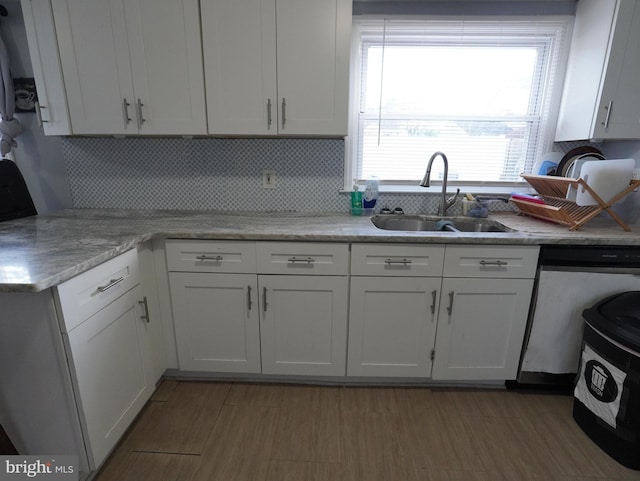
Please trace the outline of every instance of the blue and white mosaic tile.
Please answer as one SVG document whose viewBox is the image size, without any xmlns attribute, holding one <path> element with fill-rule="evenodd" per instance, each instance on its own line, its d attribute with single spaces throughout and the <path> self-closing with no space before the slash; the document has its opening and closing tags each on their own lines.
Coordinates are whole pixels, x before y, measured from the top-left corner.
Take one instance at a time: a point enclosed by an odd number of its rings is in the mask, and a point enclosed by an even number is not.
<svg viewBox="0 0 640 481">
<path fill-rule="evenodd" d="M 340 191 L 343 187 L 344 141 L 340 139 L 217 139 L 151 138 L 69 137 L 62 140 L 74 206 L 84 208 L 185 209 L 192 210 L 339 212 L 349 212 L 349 195 Z M 436 212 L 440 198 L 438 194 L 381 194 L 377 206 L 401 207 L 408 213 Z M 276 171 L 276 189 L 262 188 L 262 172 L 268 169 Z M 491 210 L 511 209 L 510 205 L 494 203 Z M 451 214 L 461 214 L 461 205 L 459 201 L 450 210 Z M 571 142 L 559 147 L 568 150 L 575 146 Z"/>
</svg>

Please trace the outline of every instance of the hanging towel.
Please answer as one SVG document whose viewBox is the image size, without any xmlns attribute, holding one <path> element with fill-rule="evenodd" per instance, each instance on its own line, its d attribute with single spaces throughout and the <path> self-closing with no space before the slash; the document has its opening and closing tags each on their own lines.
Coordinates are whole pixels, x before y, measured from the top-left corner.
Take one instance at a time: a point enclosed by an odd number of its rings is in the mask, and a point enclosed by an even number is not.
<svg viewBox="0 0 640 481">
<path fill-rule="evenodd" d="M 12 148 L 17 147 L 16 137 L 25 130 L 13 116 L 15 111 L 15 101 L 12 75 L 11 75 L 9 55 L 5 44 L 0 35 L 0 137 L 0 153 L 3 157 L 10 152 Z"/>
</svg>

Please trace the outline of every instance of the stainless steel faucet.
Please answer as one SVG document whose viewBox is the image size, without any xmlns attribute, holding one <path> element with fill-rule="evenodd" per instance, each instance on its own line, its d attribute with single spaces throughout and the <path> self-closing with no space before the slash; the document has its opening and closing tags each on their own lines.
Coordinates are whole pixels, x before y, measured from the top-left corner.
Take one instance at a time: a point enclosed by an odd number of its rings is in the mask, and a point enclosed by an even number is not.
<svg viewBox="0 0 640 481">
<path fill-rule="evenodd" d="M 437 151 L 430 158 L 425 175 L 420 185 L 423 187 L 430 187 L 430 178 L 432 165 L 434 160 L 437 156 L 441 157 L 444 163 L 444 170 L 443 183 L 440 207 L 439 205 L 438 215 L 443 217 L 446 216 L 446 212 L 449 207 L 454 204 L 461 190 L 458 188 L 455 195 L 447 201 L 446 197 L 448 173 L 448 161 L 446 156 L 444 153 Z"/>
</svg>

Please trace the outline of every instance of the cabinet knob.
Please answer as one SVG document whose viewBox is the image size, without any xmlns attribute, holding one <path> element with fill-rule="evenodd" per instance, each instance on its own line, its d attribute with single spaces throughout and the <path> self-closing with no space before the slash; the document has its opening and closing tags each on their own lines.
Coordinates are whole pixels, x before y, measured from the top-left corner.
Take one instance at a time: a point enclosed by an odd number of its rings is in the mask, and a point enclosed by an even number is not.
<svg viewBox="0 0 640 481">
<path fill-rule="evenodd" d="M 219 255 L 214 256 L 204 255 L 205 254 L 196 256 L 196 260 L 201 261 L 206 261 L 221 262 L 223 259 L 223 257 Z"/>
<path fill-rule="evenodd" d="M 286 122 L 286 100 L 284 97 L 282 100 L 282 129 L 284 130 Z"/>
<path fill-rule="evenodd" d="M 454 295 L 455 297 L 454 291 L 451 291 L 449 294 L 449 305 L 447 308 L 448 315 L 451 316 L 452 314 L 453 305 L 454 301 Z"/>
<path fill-rule="evenodd" d="M 124 277 L 120 277 L 115 279 L 111 279 L 109 283 L 106 285 L 97 287 L 97 291 L 102 293 L 110 289 L 124 280 Z"/>
<path fill-rule="evenodd" d="M 139 130 L 142 126 L 146 121 L 146 120 L 143 116 L 142 107 L 145 105 L 141 102 L 140 98 L 138 98 L 136 104 L 136 111 L 137 115 L 136 116 L 138 123 L 138 128 Z"/>
<path fill-rule="evenodd" d="M 128 107 L 131 105 L 128 103 L 126 98 L 123 98 L 122 107 L 124 125 L 126 128 L 131 121 L 131 119 L 128 113 Z"/>
<path fill-rule="evenodd" d="M 407 258 L 397 259 L 388 258 L 384 261 L 386 265 L 401 264 L 405 266 L 412 264 L 412 260 Z"/>
<path fill-rule="evenodd" d="M 607 105 L 604 107 L 606 111 L 606 115 L 604 121 L 600 123 L 603 125 L 605 129 L 608 128 L 611 113 L 612 109 L 612 105 L 613 101 L 609 101 Z"/>
<path fill-rule="evenodd" d="M 48 122 L 47 120 L 43 120 L 42 115 L 41 109 L 45 109 L 46 107 L 47 106 L 42 106 L 37 100 L 34 104 L 35 106 L 35 110 L 37 122 L 38 127 L 42 127 L 44 123 Z"/>
<path fill-rule="evenodd" d="M 432 293 L 432 304 L 430 307 L 432 315 L 433 314 L 435 314 L 437 297 L 437 290 L 433 290 Z"/>
<path fill-rule="evenodd" d="M 288 258 L 288 262 L 293 264 L 300 263 L 304 263 L 311 264 L 315 262 L 315 259 L 311 257 L 301 258 L 299 258 L 294 256 L 290 258 Z"/>
<path fill-rule="evenodd" d="M 149 311 L 148 308 L 147 298 L 148 297 L 144 296 L 142 301 L 138 301 L 138 303 L 142 306 L 143 310 L 143 314 L 139 317 L 147 323 L 150 323 Z"/>
</svg>

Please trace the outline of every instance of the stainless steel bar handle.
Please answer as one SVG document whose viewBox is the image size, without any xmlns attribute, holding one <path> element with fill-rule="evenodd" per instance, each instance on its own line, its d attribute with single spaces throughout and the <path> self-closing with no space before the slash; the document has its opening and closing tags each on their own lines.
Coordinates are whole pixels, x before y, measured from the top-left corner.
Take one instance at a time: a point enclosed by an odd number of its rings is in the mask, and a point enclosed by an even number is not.
<svg viewBox="0 0 640 481">
<path fill-rule="evenodd" d="M 35 110 L 37 122 L 37 126 L 42 127 L 44 122 L 45 123 L 50 121 L 44 120 L 43 121 L 41 109 L 45 109 L 46 107 L 47 106 L 42 106 L 37 100 L 34 104 L 35 106 Z"/>
<path fill-rule="evenodd" d="M 482 267 L 489 266 L 496 266 L 500 267 L 508 265 L 508 262 L 499 260 L 493 261 L 480 260 L 479 262 Z"/>
<path fill-rule="evenodd" d="M 247 286 L 247 309 L 250 311 L 252 307 L 251 292 L 251 286 Z"/>
<path fill-rule="evenodd" d="M 131 105 L 128 103 L 126 98 L 123 98 L 122 107 L 124 125 L 126 128 L 131 121 L 131 119 L 128 113 L 128 107 Z"/>
<path fill-rule="evenodd" d="M 146 120 L 143 116 L 142 107 L 145 105 L 141 102 L 140 98 L 138 98 L 136 103 L 137 117 L 137 122 L 138 128 L 139 130 L 142 126 L 146 121 Z"/>
<path fill-rule="evenodd" d="M 98 292 L 105 292 L 124 280 L 124 277 L 120 277 L 115 279 L 111 279 L 107 285 L 103 286 L 98 286 L 97 289 Z"/>
<path fill-rule="evenodd" d="M 272 103 L 270 97 L 267 102 L 267 122 L 268 124 L 267 127 L 269 131 L 271 129 L 272 121 Z"/>
<path fill-rule="evenodd" d="M 605 129 L 608 128 L 611 113 L 612 109 L 612 105 L 613 101 L 609 101 L 607 105 L 606 107 L 605 105 L 606 115 L 605 119 L 602 123 Z"/>
<path fill-rule="evenodd" d="M 449 305 L 447 308 L 448 315 L 451 316 L 452 314 L 453 305 L 454 299 L 454 291 L 451 291 L 449 294 Z"/>
<path fill-rule="evenodd" d="M 384 261 L 386 265 L 398 264 L 402 264 L 406 266 L 407 265 L 412 263 L 412 260 L 407 258 L 397 259 L 388 258 Z"/>
<path fill-rule="evenodd" d="M 220 262 L 223 260 L 223 256 L 218 255 L 214 256 L 211 256 L 203 254 L 204 255 L 200 255 L 196 256 L 196 260 L 201 261 L 209 261 Z"/>
<path fill-rule="evenodd" d="M 294 256 L 290 258 L 288 258 L 288 262 L 293 264 L 298 263 L 305 262 L 303 263 L 311 264 L 315 262 L 315 259 L 311 257 L 303 258 L 299 258 Z"/>
<path fill-rule="evenodd" d="M 432 305 L 430 306 L 432 314 L 435 314 L 436 303 L 437 297 L 437 290 L 433 290 L 432 293 Z"/>
<path fill-rule="evenodd" d="M 150 323 L 149 312 L 148 308 L 147 297 L 143 295 L 143 299 L 142 301 L 138 301 L 141 306 L 142 306 L 144 314 L 139 317 L 147 323 Z"/>
<path fill-rule="evenodd" d="M 267 310 L 267 289 L 265 286 L 263 289 L 263 312 L 266 312 Z"/>
<path fill-rule="evenodd" d="M 282 126 L 283 130 L 285 128 L 286 120 L 286 100 L 284 97 L 282 100 Z"/>
</svg>

